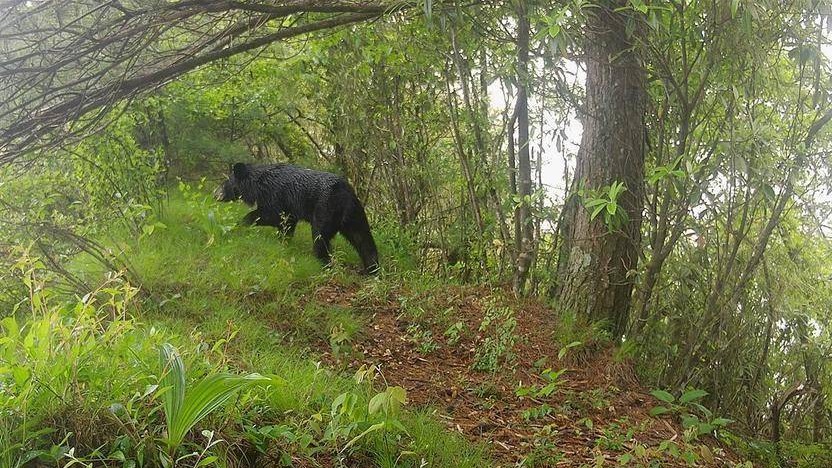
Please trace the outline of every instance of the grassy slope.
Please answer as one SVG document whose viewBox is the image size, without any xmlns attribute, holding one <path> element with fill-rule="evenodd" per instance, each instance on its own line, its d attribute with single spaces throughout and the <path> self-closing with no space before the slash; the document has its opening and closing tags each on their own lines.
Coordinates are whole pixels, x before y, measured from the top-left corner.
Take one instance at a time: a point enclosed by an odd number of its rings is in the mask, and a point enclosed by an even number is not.
<svg viewBox="0 0 832 468">
<path fill-rule="evenodd" d="M 112 457 L 115 445 L 134 460 L 142 450 L 150 461 L 164 427 L 157 396 L 136 397 L 155 381 L 157 345 L 166 340 L 179 348 L 192 379 L 214 371 L 251 372 L 277 376 L 269 388 L 247 394 L 197 425 L 198 429 L 213 429 L 226 441 L 212 448 L 222 464 L 236 466 L 290 463 L 294 465 L 339 464 L 366 466 L 486 466 L 491 465 L 484 449 L 448 432 L 433 419 L 420 412 L 405 412 L 399 417 L 409 435 L 374 433 L 360 440 L 351 450 L 344 450 L 346 443 L 368 425 L 360 420 L 350 434 L 331 435 L 331 403 L 343 392 L 353 392 L 363 407 L 382 386 L 354 382 L 351 373 L 338 373 L 321 366 L 310 345 L 328 341 L 333 328 L 346 338 L 359 331 L 367 318 L 341 307 L 318 303 L 312 297 L 319 284 L 329 281 L 364 284 L 382 280 L 364 279 L 339 267 L 325 271 L 310 254 L 311 240 L 308 226 L 300 226 L 293 240 L 278 239 L 274 230 L 232 228 L 246 210 L 238 204 L 218 205 L 202 192 L 187 191 L 171 200 L 153 228 L 136 241 L 116 234 L 113 244 L 129 260 L 143 291 L 128 309 L 125 330 L 111 343 L 95 333 L 99 356 L 81 361 L 84 375 L 100 373 L 109 366 L 114 370 L 101 378 L 83 378 L 84 396 L 70 401 L 52 398 L 42 390 L 30 393 L 26 418 L 32 422 L 24 435 L 20 430 L 0 442 L 1 465 L 13 463 L 12 452 L 54 445 L 76 446 L 76 454 L 89 460 Z M 94 283 L 102 276 L 95 264 L 80 258 L 73 268 Z M 357 255 L 339 238 L 334 246 L 343 265 L 357 265 Z M 207 441 L 197 431 L 192 431 L 187 449 L 200 451 Z M 59 394 L 77 392 L 78 380 L 61 379 Z M 37 438 L 33 431 L 46 424 L 57 431 Z M 128 407 L 129 415 L 107 412 L 113 403 Z M 106 329 L 105 320 L 95 319 L 91 329 Z M 258 454 L 250 440 L 267 440 Z M 343 430 L 352 421 L 347 419 L 336 429 Z M 122 381 L 122 385 L 109 386 L 112 381 Z M 65 316 L 70 307 L 59 307 Z M 96 425 L 106 432 L 95 433 Z"/>
</svg>

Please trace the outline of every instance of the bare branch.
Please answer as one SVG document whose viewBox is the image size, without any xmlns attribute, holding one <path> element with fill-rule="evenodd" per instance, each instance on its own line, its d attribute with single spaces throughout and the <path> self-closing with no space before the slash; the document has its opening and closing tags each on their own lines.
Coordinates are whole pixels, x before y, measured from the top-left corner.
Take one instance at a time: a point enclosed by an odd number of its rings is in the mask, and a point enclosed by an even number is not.
<svg viewBox="0 0 832 468">
<path fill-rule="evenodd" d="M 213 61 L 254 50 L 288 38 L 365 21 L 409 5 L 398 1 L 305 0 L 241 1 L 214 0 L 169 2 L 162 0 L 74 0 L 54 0 L 41 2 L 6 2 L 0 6 L 0 157 L 0 164 L 12 161 L 29 151 L 52 147 L 71 137 L 79 138 L 90 125 L 71 125 L 77 120 L 97 109 L 106 109 L 116 102 L 157 88 L 181 75 Z"/>
</svg>

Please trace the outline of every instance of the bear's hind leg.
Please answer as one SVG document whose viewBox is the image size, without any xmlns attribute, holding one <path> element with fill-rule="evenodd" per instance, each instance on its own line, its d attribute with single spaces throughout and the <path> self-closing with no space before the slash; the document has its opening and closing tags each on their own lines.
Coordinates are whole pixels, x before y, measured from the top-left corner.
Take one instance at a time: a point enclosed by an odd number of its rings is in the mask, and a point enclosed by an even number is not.
<svg viewBox="0 0 832 468">
<path fill-rule="evenodd" d="M 369 227 L 365 221 L 362 227 L 361 223 L 354 223 L 350 226 L 342 229 L 341 233 L 355 249 L 358 253 L 361 259 L 363 267 L 362 274 L 375 274 L 379 271 L 378 254 L 374 240 L 369 230 Z"/>
<path fill-rule="evenodd" d="M 315 256 L 325 265 L 329 265 L 331 261 L 331 257 L 330 253 L 331 249 L 330 242 L 333 236 L 333 234 L 326 232 L 321 232 L 320 230 L 313 227 L 312 231 L 313 241 L 313 251 Z"/>
</svg>

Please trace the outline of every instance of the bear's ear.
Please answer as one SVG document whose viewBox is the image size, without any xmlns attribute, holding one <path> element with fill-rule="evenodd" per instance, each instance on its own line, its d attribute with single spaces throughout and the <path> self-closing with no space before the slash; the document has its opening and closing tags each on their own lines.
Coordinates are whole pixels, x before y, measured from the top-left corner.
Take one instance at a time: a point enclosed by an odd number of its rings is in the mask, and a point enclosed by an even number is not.
<svg viewBox="0 0 832 468">
<path fill-rule="evenodd" d="M 239 179 L 246 178 L 249 174 L 249 169 L 246 163 L 235 163 L 232 167 L 232 171 L 235 177 Z"/>
</svg>

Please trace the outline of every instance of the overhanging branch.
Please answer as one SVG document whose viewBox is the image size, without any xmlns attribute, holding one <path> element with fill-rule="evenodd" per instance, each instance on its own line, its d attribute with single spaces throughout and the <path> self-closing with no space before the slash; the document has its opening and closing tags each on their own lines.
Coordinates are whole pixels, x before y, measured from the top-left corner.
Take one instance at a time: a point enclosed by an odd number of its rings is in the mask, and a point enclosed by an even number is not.
<svg viewBox="0 0 832 468">
<path fill-rule="evenodd" d="M 280 40 L 369 20 L 409 5 L 401 2 L 326 0 L 297 0 L 248 2 L 238 1 L 182 1 L 175 3 L 157 0 L 149 7 L 145 1 L 51 1 L 52 8 L 45 9 L 27 2 L 10 2 L 0 7 L 0 163 L 10 162 L 31 150 L 51 147 L 69 138 L 83 136 L 82 126 L 72 127 L 71 123 L 97 109 L 104 109 L 116 102 L 159 87 L 181 75 L 213 61 L 260 48 Z"/>
</svg>

